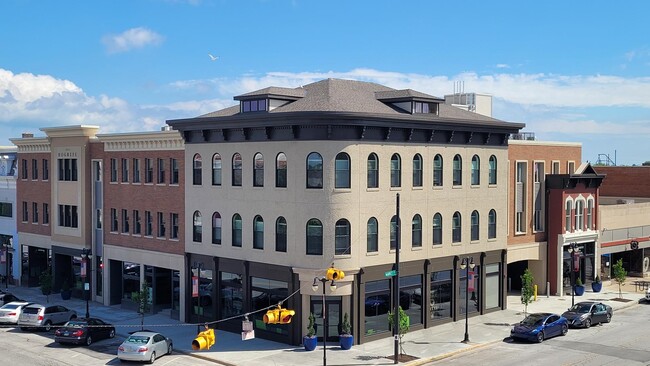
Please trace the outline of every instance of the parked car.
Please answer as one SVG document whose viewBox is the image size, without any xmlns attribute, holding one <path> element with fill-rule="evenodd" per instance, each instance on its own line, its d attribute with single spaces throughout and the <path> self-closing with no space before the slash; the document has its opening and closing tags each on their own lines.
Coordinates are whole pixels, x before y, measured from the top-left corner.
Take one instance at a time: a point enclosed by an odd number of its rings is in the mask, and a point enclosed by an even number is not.
<svg viewBox="0 0 650 366">
<path fill-rule="evenodd" d="M 646 290 L 645 298 L 646 302 L 650 302 L 650 287 L 647 289 Z"/>
<path fill-rule="evenodd" d="M 173 350 L 173 344 L 171 339 L 166 337 L 159 333 L 144 331 L 132 333 L 118 348 L 117 356 L 119 360 L 132 361 L 148 361 L 150 364 L 154 362 L 156 358 L 166 354 L 172 354 Z"/>
<path fill-rule="evenodd" d="M 562 314 L 569 322 L 570 326 L 575 327 L 581 327 L 588 328 L 592 325 L 600 323 L 610 323 L 613 313 L 612 307 L 603 303 L 591 301 L 585 301 L 577 303 Z"/>
<path fill-rule="evenodd" d="M 510 334 L 511 338 L 533 341 L 540 343 L 545 339 L 546 339 L 559 335 L 563 336 L 567 334 L 569 325 L 567 319 L 557 314 L 549 313 L 534 313 L 529 315 L 512 329 Z"/>
<path fill-rule="evenodd" d="M 55 342 L 60 343 L 84 344 L 89 346 L 95 341 L 107 338 L 113 338 L 115 335 L 115 327 L 97 318 L 82 318 L 69 321 L 55 331 Z"/>
<path fill-rule="evenodd" d="M 10 303 L 10 302 L 23 301 L 11 293 L 5 292 L 1 294 L 0 295 L 0 305 L 4 305 Z"/>
<path fill-rule="evenodd" d="M 31 303 L 23 301 L 16 301 L 3 305 L 0 309 L 0 324 L 17 324 L 18 320 L 23 308 L 31 304 Z"/>
<path fill-rule="evenodd" d="M 27 330 L 36 328 L 45 330 L 49 332 L 53 324 L 63 324 L 78 317 L 76 311 L 72 310 L 60 305 L 51 305 L 47 306 L 38 304 L 33 304 L 24 308 L 19 318 L 18 324 L 22 330 Z"/>
</svg>

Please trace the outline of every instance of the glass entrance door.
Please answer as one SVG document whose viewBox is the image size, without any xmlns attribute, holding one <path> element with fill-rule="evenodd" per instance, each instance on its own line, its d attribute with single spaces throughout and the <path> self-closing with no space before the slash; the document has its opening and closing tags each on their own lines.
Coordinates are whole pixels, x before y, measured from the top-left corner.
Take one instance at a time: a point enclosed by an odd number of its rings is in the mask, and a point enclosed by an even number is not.
<svg viewBox="0 0 650 366">
<path fill-rule="evenodd" d="M 342 321 L 342 298 L 339 296 L 326 296 L 326 307 L 327 311 L 328 333 L 327 341 L 330 342 L 337 341 L 339 336 L 339 326 Z M 310 312 L 314 313 L 316 334 L 319 342 L 322 342 L 324 333 L 323 329 L 322 296 L 311 296 L 310 305 Z"/>
</svg>

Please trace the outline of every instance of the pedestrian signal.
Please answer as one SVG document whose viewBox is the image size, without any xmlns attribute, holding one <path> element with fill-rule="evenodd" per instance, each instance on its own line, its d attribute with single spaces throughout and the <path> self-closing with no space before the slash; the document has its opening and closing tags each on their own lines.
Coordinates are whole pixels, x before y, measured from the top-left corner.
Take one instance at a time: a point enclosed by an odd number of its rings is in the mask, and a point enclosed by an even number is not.
<svg viewBox="0 0 650 366">
<path fill-rule="evenodd" d="M 342 280 L 344 277 L 344 272 L 340 270 L 333 268 L 329 268 L 326 273 L 326 278 L 329 280 Z"/>
</svg>

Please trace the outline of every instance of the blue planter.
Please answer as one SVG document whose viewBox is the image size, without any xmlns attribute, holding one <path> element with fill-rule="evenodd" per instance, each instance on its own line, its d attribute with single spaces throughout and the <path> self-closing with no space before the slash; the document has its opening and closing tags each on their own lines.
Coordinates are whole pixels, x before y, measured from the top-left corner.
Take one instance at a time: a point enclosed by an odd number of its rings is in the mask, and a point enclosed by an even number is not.
<svg viewBox="0 0 650 366">
<path fill-rule="evenodd" d="M 349 350 L 352 346 L 354 342 L 354 339 L 352 335 L 340 335 L 339 338 L 340 345 L 341 349 L 345 350 Z"/>
<path fill-rule="evenodd" d="M 575 295 L 578 296 L 582 296 L 584 294 L 585 288 L 583 285 L 576 285 L 575 288 Z"/>
<path fill-rule="evenodd" d="M 303 344 L 306 351 L 312 351 L 316 348 L 317 344 L 317 337 L 309 337 L 305 336 L 304 338 L 303 336 Z"/>
<path fill-rule="evenodd" d="M 593 292 L 600 292 L 602 289 L 602 282 L 592 282 L 591 284 Z"/>
<path fill-rule="evenodd" d="M 63 301 L 64 300 L 69 300 L 71 297 L 72 291 L 70 290 L 61 290 L 60 294 Z"/>
</svg>

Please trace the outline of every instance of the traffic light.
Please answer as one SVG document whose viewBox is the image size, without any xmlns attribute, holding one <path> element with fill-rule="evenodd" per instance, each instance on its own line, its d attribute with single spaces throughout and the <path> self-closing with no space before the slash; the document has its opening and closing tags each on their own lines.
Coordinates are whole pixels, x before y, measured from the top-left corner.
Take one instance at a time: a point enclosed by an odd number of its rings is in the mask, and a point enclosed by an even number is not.
<svg viewBox="0 0 650 366">
<path fill-rule="evenodd" d="M 280 309 L 279 313 L 280 313 L 279 323 L 282 324 L 287 324 L 291 323 L 291 321 L 294 315 L 295 315 L 295 311 L 293 310 L 284 309 Z"/>
<path fill-rule="evenodd" d="M 268 310 L 264 316 L 263 315 L 263 320 L 265 324 L 289 324 L 295 314 L 295 310 L 284 309 L 279 307 L 276 309 Z"/>
<path fill-rule="evenodd" d="M 210 328 L 198 333 L 197 337 L 192 341 L 192 350 L 200 350 L 209 349 L 215 343 L 215 339 L 214 330 Z"/>
<path fill-rule="evenodd" d="M 328 268 L 326 273 L 326 277 L 327 279 L 332 281 L 337 280 L 342 280 L 344 277 L 344 272 L 340 270 L 333 268 Z"/>
</svg>

